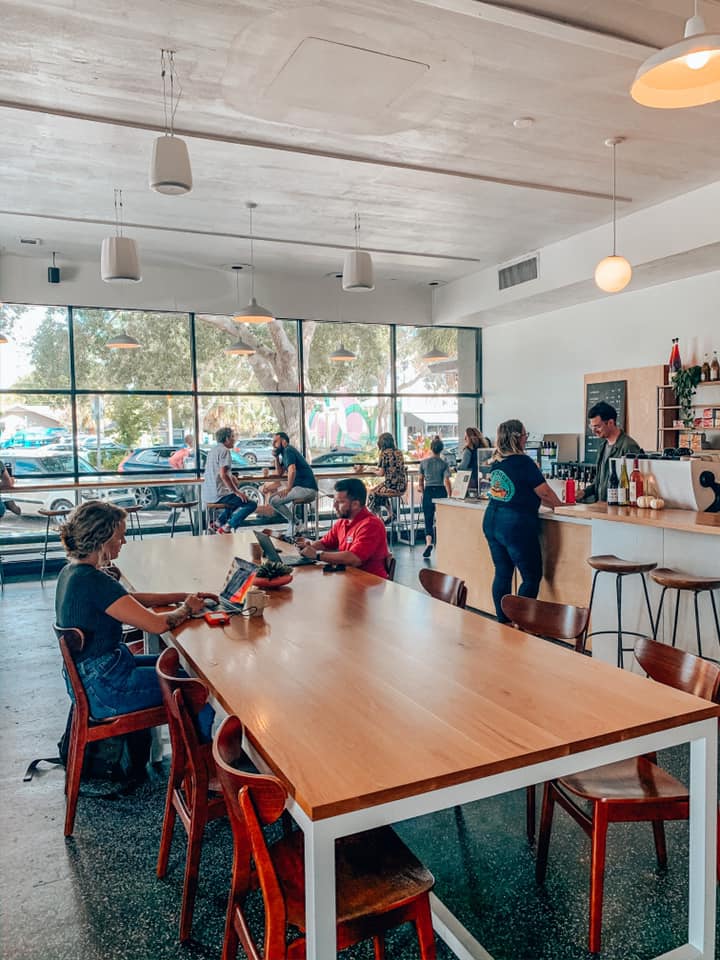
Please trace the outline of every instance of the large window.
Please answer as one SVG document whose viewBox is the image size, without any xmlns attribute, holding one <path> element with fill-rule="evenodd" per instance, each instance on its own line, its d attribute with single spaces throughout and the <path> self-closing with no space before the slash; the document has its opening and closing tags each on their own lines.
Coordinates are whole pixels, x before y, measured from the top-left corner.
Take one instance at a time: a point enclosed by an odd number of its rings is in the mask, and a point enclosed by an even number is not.
<svg viewBox="0 0 720 960">
<path fill-rule="evenodd" d="M 271 434 L 283 429 L 310 459 L 335 466 L 377 460 L 377 436 L 386 431 L 393 433 L 400 448 L 413 458 L 420 457 L 438 433 L 451 445 L 468 425 L 480 425 L 479 330 L 275 319 L 264 325 L 236 324 L 231 317 L 207 314 L 4 304 L 0 309 L 0 332 L 7 341 L 0 344 L 0 459 L 15 466 L 19 481 L 93 484 L 93 480 L 117 478 L 119 485 L 176 469 L 168 460 L 188 436 L 201 448 L 201 457 L 189 456 L 181 468 L 185 476 L 200 476 L 206 449 L 220 426 L 233 426 L 237 439 L 234 463 L 250 475 L 271 464 Z M 146 499 L 155 506 L 169 496 L 163 486 Z M 230 352 L 240 339 L 251 353 Z M 37 502 L 47 508 L 53 497 L 44 493 Z M 12 519 L 8 513 L 0 534 L 3 538 Z M 128 497 L 127 488 L 112 495 Z"/>
</svg>

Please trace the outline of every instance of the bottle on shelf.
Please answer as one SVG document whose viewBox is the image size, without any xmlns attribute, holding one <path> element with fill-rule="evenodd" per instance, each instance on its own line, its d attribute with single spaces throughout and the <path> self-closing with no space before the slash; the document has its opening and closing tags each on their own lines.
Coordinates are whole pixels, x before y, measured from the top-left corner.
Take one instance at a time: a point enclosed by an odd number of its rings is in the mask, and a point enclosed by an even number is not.
<svg viewBox="0 0 720 960">
<path fill-rule="evenodd" d="M 640 496 L 643 496 L 644 489 L 643 476 L 639 469 L 639 460 L 635 458 L 632 472 L 630 476 L 629 497 L 631 506 L 637 506 L 637 501 Z"/>
<path fill-rule="evenodd" d="M 671 372 L 675 373 L 682 369 L 682 365 L 679 348 L 679 338 L 673 338 L 669 362 Z"/>
<path fill-rule="evenodd" d="M 710 365 L 710 380 L 714 382 L 720 381 L 720 362 L 718 359 L 718 353 L 716 349 L 713 353 L 713 357 L 712 361 Z"/>
<path fill-rule="evenodd" d="M 711 368 L 709 358 L 709 354 L 705 352 L 703 362 L 701 368 L 701 376 L 700 378 L 701 382 L 707 382 L 711 380 Z"/>
<path fill-rule="evenodd" d="M 607 493 L 607 500 L 608 506 L 618 505 L 619 493 L 619 479 L 616 469 L 615 460 L 611 460 L 611 467 L 608 484 Z"/>
<path fill-rule="evenodd" d="M 630 503 L 629 492 L 629 478 L 625 458 L 623 458 L 620 473 L 618 491 L 618 506 L 626 506 Z"/>
<path fill-rule="evenodd" d="M 569 505 L 572 505 L 576 503 L 576 482 L 574 476 L 574 469 L 571 469 L 569 477 L 565 480 L 565 491 L 564 502 Z"/>
</svg>

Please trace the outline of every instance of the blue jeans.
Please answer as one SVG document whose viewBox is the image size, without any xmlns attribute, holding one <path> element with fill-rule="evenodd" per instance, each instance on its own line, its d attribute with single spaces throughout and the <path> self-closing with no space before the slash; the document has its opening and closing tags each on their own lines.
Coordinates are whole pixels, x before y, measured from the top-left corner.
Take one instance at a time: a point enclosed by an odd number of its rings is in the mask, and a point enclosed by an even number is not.
<svg viewBox="0 0 720 960">
<path fill-rule="evenodd" d="M 226 505 L 226 509 L 222 513 L 219 518 L 218 522 L 223 525 L 229 522 L 232 529 L 237 529 L 250 514 L 255 511 L 257 506 L 256 502 L 251 500 L 245 501 L 235 494 L 228 494 L 218 499 L 217 502 Z"/>
<path fill-rule="evenodd" d="M 90 657 L 77 663 L 77 668 L 86 693 L 92 718 L 98 720 L 116 716 L 134 711 L 162 705 L 163 700 L 155 667 L 157 656 L 133 655 L 125 644 L 121 644 L 114 652 L 97 657 Z M 211 740 L 214 711 L 208 703 L 198 715 L 198 727 L 202 738 L 207 742 Z M 66 684 L 72 700 L 72 690 L 66 676 Z"/>
<path fill-rule="evenodd" d="M 539 539 L 539 523 L 537 515 L 517 512 L 508 507 L 495 506 L 491 503 L 487 507 L 483 521 L 483 527 L 495 568 L 495 574 L 492 586 L 492 593 L 498 621 L 502 623 L 510 622 L 501 609 L 502 597 L 512 592 L 512 578 L 516 567 L 522 578 L 519 596 L 537 598 L 542 577 L 542 557 Z"/>
</svg>

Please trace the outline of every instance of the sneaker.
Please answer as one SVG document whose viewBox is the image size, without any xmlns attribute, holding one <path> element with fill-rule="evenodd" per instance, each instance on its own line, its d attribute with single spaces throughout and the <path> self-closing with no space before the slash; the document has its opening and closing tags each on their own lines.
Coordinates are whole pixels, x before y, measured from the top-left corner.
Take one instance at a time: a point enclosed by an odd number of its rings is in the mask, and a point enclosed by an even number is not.
<svg viewBox="0 0 720 960">
<path fill-rule="evenodd" d="M 217 527 L 217 534 L 229 534 L 233 532 L 229 524 L 225 524 Z"/>
<path fill-rule="evenodd" d="M 423 552 L 423 558 L 427 559 L 431 556 L 433 548 L 432 544 L 426 546 Z"/>
</svg>

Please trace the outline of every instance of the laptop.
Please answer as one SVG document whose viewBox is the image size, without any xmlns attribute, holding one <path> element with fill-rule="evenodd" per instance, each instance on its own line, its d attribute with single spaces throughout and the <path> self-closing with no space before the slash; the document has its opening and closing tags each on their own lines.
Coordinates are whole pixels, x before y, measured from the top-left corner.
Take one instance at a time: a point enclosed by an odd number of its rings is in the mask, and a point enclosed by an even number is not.
<svg viewBox="0 0 720 960">
<path fill-rule="evenodd" d="M 268 535 L 258 531 L 254 531 L 255 536 L 262 549 L 263 554 L 268 560 L 285 564 L 288 566 L 298 566 L 316 564 L 315 560 L 294 554 L 280 553 L 276 548 L 271 539 Z"/>
<path fill-rule="evenodd" d="M 246 595 L 257 573 L 258 566 L 241 558 L 235 557 L 226 576 L 222 589 L 219 594 L 220 606 L 229 613 L 238 613 L 242 611 Z"/>
</svg>

